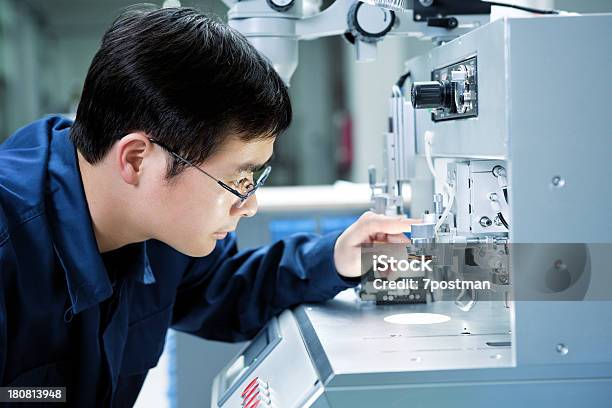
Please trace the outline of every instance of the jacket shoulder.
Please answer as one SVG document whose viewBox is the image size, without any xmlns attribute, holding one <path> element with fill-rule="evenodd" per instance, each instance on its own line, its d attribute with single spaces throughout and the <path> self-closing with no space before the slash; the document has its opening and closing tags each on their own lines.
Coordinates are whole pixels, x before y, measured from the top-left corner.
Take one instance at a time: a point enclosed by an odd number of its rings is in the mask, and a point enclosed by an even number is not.
<svg viewBox="0 0 612 408">
<path fill-rule="evenodd" d="M 64 127 L 70 126 L 71 122 L 58 116 L 49 116 L 34 122 L 18 130 L 0 145 L 0 244 L 7 239 L 10 230 L 26 220 L 39 214 L 44 210 L 44 202 L 46 186 L 46 178 L 50 140 L 53 132 Z"/>
</svg>

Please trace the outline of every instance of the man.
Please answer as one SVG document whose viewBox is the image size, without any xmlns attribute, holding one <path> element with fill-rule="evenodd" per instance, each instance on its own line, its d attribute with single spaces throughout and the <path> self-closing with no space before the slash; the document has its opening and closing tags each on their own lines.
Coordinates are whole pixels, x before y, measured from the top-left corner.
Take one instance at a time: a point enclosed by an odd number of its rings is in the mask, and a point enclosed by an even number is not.
<svg viewBox="0 0 612 408">
<path fill-rule="evenodd" d="M 343 233 L 322 236 L 299 234 L 262 248 L 238 252 L 233 231 L 241 218 L 255 215 L 257 205 L 254 193 L 267 176 L 275 138 L 290 125 L 291 110 L 287 89 L 269 63 L 258 54 L 241 35 L 221 23 L 191 9 L 131 10 L 116 20 L 105 36 L 87 75 L 75 123 L 51 116 L 21 129 L 0 147 L 0 386 L 67 386 L 67 401 L 74 406 L 129 406 L 134 403 L 148 370 L 158 362 L 168 326 L 206 338 L 229 341 L 244 340 L 255 334 L 272 315 L 301 302 L 326 300 L 359 281 L 359 243 L 377 240 L 403 241 L 411 221 L 367 213 Z"/>
</svg>

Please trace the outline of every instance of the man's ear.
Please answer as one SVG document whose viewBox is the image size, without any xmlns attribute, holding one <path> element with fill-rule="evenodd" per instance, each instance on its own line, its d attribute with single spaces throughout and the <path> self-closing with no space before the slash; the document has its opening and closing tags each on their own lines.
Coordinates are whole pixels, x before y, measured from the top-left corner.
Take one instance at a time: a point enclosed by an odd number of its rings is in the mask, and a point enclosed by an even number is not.
<svg viewBox="0 0 612 408">
<path fill-rule="evenodd" d="M 120 167 L 120 173 L 122 178 L 126 183 L 137 186 L 139 182 L 143 167 L 143 160 L 145 156 L 151 152 L 152 143 L 144 133 L 139 132 L 135 132 L 122 137 L 117 143 L 117 161 Z"/>
</svg>

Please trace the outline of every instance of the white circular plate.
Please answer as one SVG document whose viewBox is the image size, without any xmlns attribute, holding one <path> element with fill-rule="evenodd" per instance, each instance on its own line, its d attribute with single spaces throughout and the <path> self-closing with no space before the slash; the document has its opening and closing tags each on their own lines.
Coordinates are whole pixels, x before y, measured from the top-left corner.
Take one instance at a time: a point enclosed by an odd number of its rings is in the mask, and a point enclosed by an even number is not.
<svg viewBox="0 0 612 408">
<path fill-rule="evenodd" d="M 441 314 L 427 313 L 406 313 L 402 314 L 397 314 L 386 316 L 383 321 L 394 324 L 408 325 L 413 324 L 430 324 L 443 323 L 449 321 L 450 317 L 446 315 Z"/>
</svg>

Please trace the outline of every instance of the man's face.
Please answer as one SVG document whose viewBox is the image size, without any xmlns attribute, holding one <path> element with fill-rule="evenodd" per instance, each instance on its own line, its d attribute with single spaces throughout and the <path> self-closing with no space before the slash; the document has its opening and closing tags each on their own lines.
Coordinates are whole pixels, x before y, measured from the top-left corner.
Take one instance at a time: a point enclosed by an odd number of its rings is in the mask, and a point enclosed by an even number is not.
<svg viewBox="0 0 612 408">
<path fill-rule="evenodd" d="M 171 246 L 175 249 L 187 255 L 197 257 L 208 255 L 215 247 L 216 241 L 225 238 L 228 232 L 235 230 L 241 218 L 253 216 L 258 209 L 255 194 L 251 196 L 240 206 L 240 199 L 222 187 L 214 180 L 191 166 L 186 168 L 170 182 L 162 180 L 154 194 L 155 207 L 152 234 L 155 238 Z M 266 163 L 272 155 L 274 138 L 263 139 L 247 142 L 233 137 L 223 145 L 220 150 L 198 167 L 217 179 L 235 188 L 235 182 L 245 177 L 251 177 L 251 172 L 247 169 L 260 166 Z M 162 154 L 168 153 L 157 146 Z"/>
</svg>

